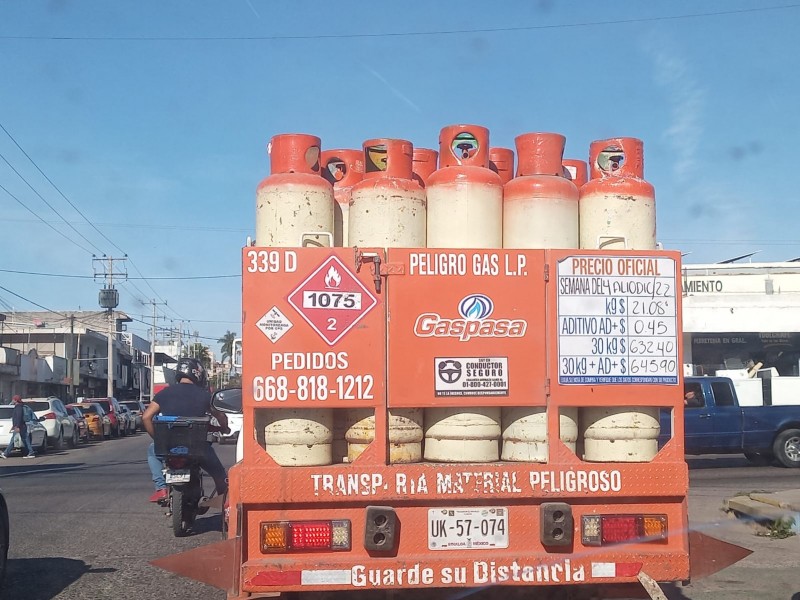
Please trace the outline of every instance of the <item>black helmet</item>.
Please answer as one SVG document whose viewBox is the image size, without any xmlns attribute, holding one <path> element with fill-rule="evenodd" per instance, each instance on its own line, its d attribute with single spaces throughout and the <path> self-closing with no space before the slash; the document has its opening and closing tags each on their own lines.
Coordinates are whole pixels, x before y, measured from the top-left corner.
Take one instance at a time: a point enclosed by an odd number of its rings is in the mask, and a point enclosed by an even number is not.
<svg viewBox="0 0 800 600">
<path fill-rule="evenodd" d="M 200 361 L 194 358 L 185 357 L 178 360 L 176 368 L 176 381 L 179 382 L 183 378 L 188 378 L 196 385 L 205 388 L 207 387 L 207 374 L 205 369 Z"/>
</svg>

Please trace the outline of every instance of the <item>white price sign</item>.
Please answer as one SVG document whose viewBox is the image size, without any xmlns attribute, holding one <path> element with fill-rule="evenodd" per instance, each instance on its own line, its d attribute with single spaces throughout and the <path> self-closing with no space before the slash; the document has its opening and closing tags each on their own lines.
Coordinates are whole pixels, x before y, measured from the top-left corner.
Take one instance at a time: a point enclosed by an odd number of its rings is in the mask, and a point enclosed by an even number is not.
<svg viewBox="0 0 800 600">
<path fill-rule="evenodd" d="M 558 369 L 559 383 L 593 385 L 630 383 L 651 384 L 678 384 L 678 340 L 676 267 L 673 258 L 646 256 L 594 256 L 571 256 L 559 262 L 557 278 L 558 294 Z"/>
</svg>

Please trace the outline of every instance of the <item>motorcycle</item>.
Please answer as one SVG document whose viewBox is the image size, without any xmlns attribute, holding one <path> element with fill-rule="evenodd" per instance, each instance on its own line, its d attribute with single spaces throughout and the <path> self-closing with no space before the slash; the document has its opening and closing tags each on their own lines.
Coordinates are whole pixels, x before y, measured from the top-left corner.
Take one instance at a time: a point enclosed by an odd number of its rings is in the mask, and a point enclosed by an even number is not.
<svg viewBox="0 0 800 600">
<path fill-rule="evenodd" d="M 197 516 L 203 515 L 212 507 L 222 507 L 223 499 L 216 495 L 216 490 L 209 496 L 205 495 L 203 485 L 203 473 L 197 458 L 205 452 L 206 445 L 214 439 L 213 432 L 222 430 L 219 426 L 212 423 L 212 417 L 184 417 L 160 416 L 153 419 L 155 434 L 155 454 L 163 459 L 163 471 L 169 494 L 160 504 L 168 509 L 167 516 L 171 516 L 173 533 L 177 537 L 185 537 L 191 530 Z"/>
</svg>

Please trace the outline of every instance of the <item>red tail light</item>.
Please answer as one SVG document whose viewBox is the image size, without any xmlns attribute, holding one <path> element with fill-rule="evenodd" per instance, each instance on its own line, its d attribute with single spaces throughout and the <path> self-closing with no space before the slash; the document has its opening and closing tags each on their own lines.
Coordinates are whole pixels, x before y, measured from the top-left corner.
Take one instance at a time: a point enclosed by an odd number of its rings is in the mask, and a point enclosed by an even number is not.
<svg viewBox="0 0 800 600">
<path fill-rule="evenodd" d="M 172 468 L 179 469 L 186 467 L 188 464 L 188 460 L 185 458 L 169 458 L 165 461 L 167 465 Z"/>
<path fill-rule="evenodd" d="M 667 515 L 587 515 L 582 517 L 582 541 L 584 545 L 599 546 L 617 544 L 626 542 L 635 543 L 658 542 L 666 542 L 668 533 Z"/>
<path fill-rule="evenodd" d="M 45 420 L 49 420 L 53 419 L 53 420 L 57 418 L 56 414 L 54 412 L 50 412 L 43 415 L 43 417 Z"/>
<path fill-rule="evenodd" d="M 261 549 L 263 553 L 274 552 L 327 550 L 350 550 L 350 520 L 345 520 L 325 521 L 262 522 L 260 526 L 261 532 Z"/>
</svg>

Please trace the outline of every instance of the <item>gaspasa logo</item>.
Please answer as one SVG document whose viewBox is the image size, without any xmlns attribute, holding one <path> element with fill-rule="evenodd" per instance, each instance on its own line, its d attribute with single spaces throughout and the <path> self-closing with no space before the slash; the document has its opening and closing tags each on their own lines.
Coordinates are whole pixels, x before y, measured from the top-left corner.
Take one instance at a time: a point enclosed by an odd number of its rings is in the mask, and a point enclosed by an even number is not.
<svg viewBox="0 0 800 600">
<path fill-rule="evenodd" d="M 477 337 L 492 338 L 512 338 L 523 337 L 527 329 L 527 321 L 520 319 L 493 319 L 489 318 L 494 311 L 494 304 L 490 297 L 483 294 L 470 294 L 462 299 L 458 304 L 458 312 L 462 318 L 446 318 L 436 313 L 424 313 L 418 316 L 414 325 L 414 332 L 416 336 L 421 337 L 456 338 L 460 341 L 465 342 Z"/>
</svg>

